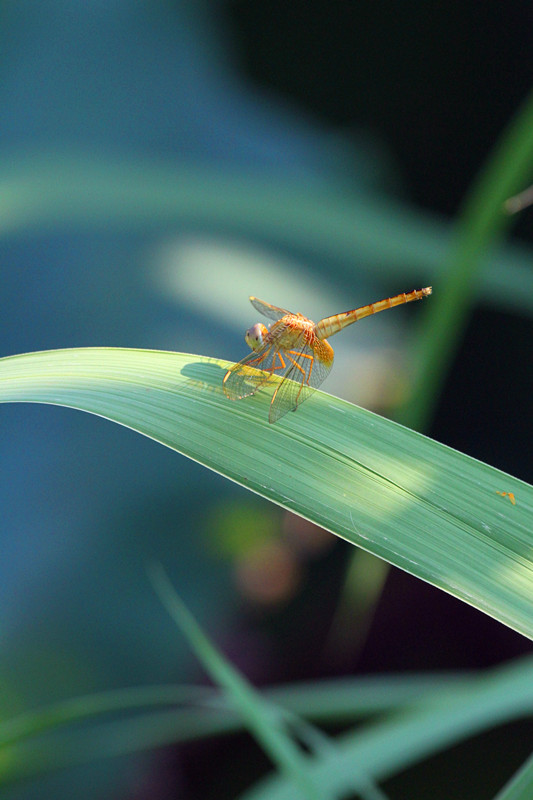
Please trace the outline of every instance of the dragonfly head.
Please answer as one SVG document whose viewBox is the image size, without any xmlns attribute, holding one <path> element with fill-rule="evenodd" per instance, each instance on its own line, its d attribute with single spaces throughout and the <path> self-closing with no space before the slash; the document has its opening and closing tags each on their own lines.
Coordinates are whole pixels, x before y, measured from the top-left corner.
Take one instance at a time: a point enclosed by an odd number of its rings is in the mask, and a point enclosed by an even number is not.
<svg viewBox="0 0 533 800">
<path fill-rule="evenodd" d="M 257 323 L 247 330 L 245 336 L 245 340 L 248 346 L 254 351 L 259 349 L 263 346 L 265 338 L 268 332 L 266 326 L 261 323 Z"/>
</svg>

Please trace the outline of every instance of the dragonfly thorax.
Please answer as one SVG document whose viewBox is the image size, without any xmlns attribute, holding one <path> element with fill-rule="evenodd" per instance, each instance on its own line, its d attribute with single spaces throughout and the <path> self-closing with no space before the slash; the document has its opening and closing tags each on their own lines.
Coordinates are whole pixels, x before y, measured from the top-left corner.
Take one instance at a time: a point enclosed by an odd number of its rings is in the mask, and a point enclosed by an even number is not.
<svg viewBox="0 0 533 800">
<path fill-rule="evenodd" d="M 254 351 L 259 349 L 263 346 L 265 338 L 268 333 L 266 326 L 261 323 L 257 323 L 245 332 L 245 340 L 248 346 Z"/>
</svg>

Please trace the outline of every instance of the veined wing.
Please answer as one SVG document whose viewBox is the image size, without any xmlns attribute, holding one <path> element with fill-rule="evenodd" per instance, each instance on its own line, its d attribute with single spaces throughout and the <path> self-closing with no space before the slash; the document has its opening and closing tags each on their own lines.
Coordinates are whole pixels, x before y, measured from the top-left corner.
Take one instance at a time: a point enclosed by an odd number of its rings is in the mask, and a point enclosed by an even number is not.
<svg viewBox="0 0 533 800">
<path fill-rule="evenodd" d="M 305 341 L 303 334 L 298 344 L 290 349 L 282 349 L 277 357 L 283 360 L 285 366 L 282 372 L 284 376 L 283 380 L 276 390 L 272 399 L 269 414 L 269 422 L 274 423 L 289 411 L 295 411 L 327 377 L 333 363 L 333 358 L 327 361 L 322 359 Z"/>
<path fill-rule="evenodd" d="M 253 395 L 275 374 L 283 373 L 283 362 L 279 357 L 279 348 L 274 344 L 267 342 L 258 350 L 252 351 L 228 371 L 223 380 L 223 388 L 227 397 L 234 400 Z"/>
<path fill-rule="evenodd" d="M 327 361 L 321 359 L 306 342 L 303 333 L 289 349 L 284 348 L 268 342 L 258 351 L 253 351 L 230 369 L 226 374 L 223 381 L 224 392 L 228 398 L 234 400 L 253 395 L 260 389 L 276 374 L 283 380 L 278 385 L 272 399 L 269 414 L 269 422 L 274 423 L 289 411 L 296 409 L 325 379 L 331 368 L 334 359 Z"/>
<path fill-rule="evenodd" d="M 288 349 L 267 341 L 260 350 L 251 352 L 227 372 L 223 381 L 224 392 L 229 399 L 237 400 L 253 395 L 266 384 L 275 374 L 282 379 L 274 392 L 269 411 L 269 422 L 274 423 L 289 411 L 297 409 L 327 377 L 333 363 L 333 352 L 330 348 L 323 354 L 314 350 L 308 345 L 303 332 Z"/>
<path fill-rule="evenodd" d="M 286 315 L 291 314 L 288 310 L 275 306 L 258 299 L 258 298 L 251 296 L 249 299 L 255 309 L 268 318 L 277 321 Z"/>
</svg>

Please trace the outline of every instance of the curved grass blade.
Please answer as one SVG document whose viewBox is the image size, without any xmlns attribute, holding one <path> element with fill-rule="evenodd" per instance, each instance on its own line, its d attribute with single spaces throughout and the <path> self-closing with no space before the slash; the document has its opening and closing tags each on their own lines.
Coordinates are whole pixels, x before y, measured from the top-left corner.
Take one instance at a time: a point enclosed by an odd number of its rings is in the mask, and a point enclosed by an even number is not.
<svg viewBox="0 0 533 800">
<path fill-rule="evenodd" d="M 91 348 L 33 353 L 0 359 L 0 402 L 37 402 L 73 407 L 110 419 L 169 446 L 219 473 L 482 610 L 525 635 L 533 637 L 533 488 L 517 479 L 381 417 L 319 391 L 298 410 L 272 427 L 267 421 L 270 396 L 265 391 L 250 399 L 231 402 L 222 393 L 222 379 L 228 363 L 196 356 L 167 352 L 105 348 Z M 513 493 L 515 505 L 498 492 Z"/>
</svg>

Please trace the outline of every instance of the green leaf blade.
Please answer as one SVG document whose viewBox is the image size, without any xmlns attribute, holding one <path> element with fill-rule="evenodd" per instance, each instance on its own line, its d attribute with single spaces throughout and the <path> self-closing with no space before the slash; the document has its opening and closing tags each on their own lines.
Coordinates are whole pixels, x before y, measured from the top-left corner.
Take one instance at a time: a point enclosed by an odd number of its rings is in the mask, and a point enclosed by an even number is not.
<svg viewBox="0 0 533 800">
<path fill-rule="evenodd" d="M 176 593 L 161 565 L 153 562 L 149 567 L 149 576 L 155 591 L 172 618 L 180 629 L 208 673 L 217 684 L 228 692 L 228 697 L 232 698 L 235 706 L 240 712 L 249 730 L 278 767 L 302 792 L 304 797 L 310 800 L 319 800 L 331 796 L 320 792 L 308 773 L 308 761 L 286 730 L 279 711 L 272 708 L 248 682 L 216 648 L 204 632 Z"/>
<path fill-rule="evenodd" d="M 267 421 L 270 396 L 265 392 L 233 403 L 222 392 L 222 380 L 227 364 L 213 359 L 167 352 L 105 348 L 88 348 L 34 353 L 0 359 L 0 402 L 36 402 L 63 405 L 93 413 L 127 426 L 182 453 L 251 490 L 307 518 L 347 540 L 462 599 L 528 636 L 533 637 L 533 539 L 532 534 L 533 488 L 515 478 L 383 418 L 318 391 L 299 410 L 272 426 Z M 515 505 L 497 492 L 514 493 Z"/>
<path fill-rule="evenodd" d="M 501 791 L 494 800 L 529 800 L 533 794 L 533 754 L 522 767 Z"/>
</svg>

